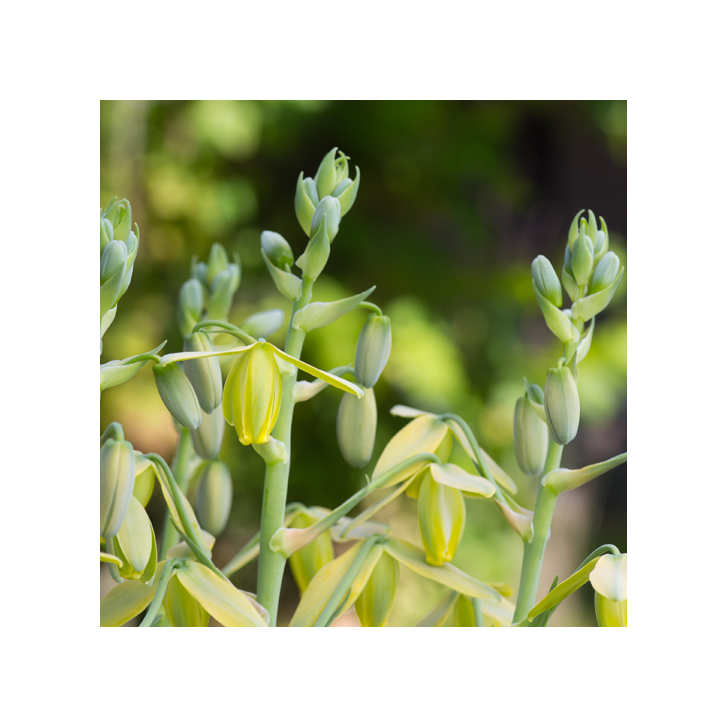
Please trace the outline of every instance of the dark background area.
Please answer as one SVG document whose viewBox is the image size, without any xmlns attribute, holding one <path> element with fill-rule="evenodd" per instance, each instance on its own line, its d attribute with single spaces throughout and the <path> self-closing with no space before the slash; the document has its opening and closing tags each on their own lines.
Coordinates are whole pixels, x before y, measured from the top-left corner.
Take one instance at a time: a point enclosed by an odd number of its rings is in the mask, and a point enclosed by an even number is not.
<svg viewBox="0 0 727 727">
<path fill-rule="evenodd" d="M 176 300 L 194 254 L 205 260 L 214 240 L 240 255 L 244 272 L 230 320 L 237 324 L 256 310 L 290 307 L 270 281 L 259 252 L 259 233 L 268 228 L 285 236 L 297 257 L 307 242 L 293 211 L 297 175 L 313 176 L 324 153 L 338 145 L 362 171 L 357 202 L 343 221 L 313 299 L 331 300 L 378 286 L 370 299 L 392 318 L 393 346 L 390 362 L 376 388 L 379 424 L 373 460 L 364 470 L 352 470 L 338 453 L 334 425 L 341 393 L 329 390 L 296 408 L 289 499 L 333 508 L 364 484 L 387 440 L 406 422 L 387 413 L 397 403 L 437 412 L 456 411 L 471 424 L 481 443 L 519 483 L 521 505 L 533 507 L 537 482 L 519 472 L 512 451 L 512 418 L 515 401 L 523 393 L 522 376 L 543 387 L 546 371 L 559 357 L 560 345 L 546 327 L 532 292 L 530 263 L 537 254 L 547 255 L 560 272 L 568 226 L 577 210 L 590 208 L 608 222 L 612 248 L 626 264 L 626 103 L 621 101 L 564 102 L 397 102 L 227 101 L 101 102 L 101 207 L 113 196 L 129 198 L 142 235 L 132 282 L 104 339 L 103 362 L 145 351 L 168 339 L 164 352 L 182 350 L 182 338 L 176 326 Z M 581 429 L 564 453 L 563 466 L 578 467 L 626 451 L 626 276 L 611 306 L 598 319 L 592 350 L 580 368 Z M 626 552 L 626 467 L 622 467 L 559 499 L 540 587 L 545 590 L 556 573 L 565 578 L 596 546 L 611 542 Z M 146 366 L 132 381 L 103 393 L 100 428 L 119 420 L 136 448 L 172 458 L 177 434 Z M 522 545 L 491 502 L 468 500 L 466 533 L 453 563 L 479 578 L 518 584 Z M 222 454 L 233 474 L 235 496 L 230 523 L 213 550 L 217 562 L 224 565 L 258 528 L 264 465 L 252 449 L 242 447 L 228 428 Z M 306 340 L 302 358 L 323 369 L 351 362 L 365 312 L 355 311 L 329 328 L 313 332 Z M 403 572 L 391 625 L 412 624 L 437 601 L 442 589 Z M 550 624 L 595 625 L 589 585 L 562 605 Z M 402 496 L 377 516 L 394 524 L 395 533 L 418 543 L 415 503 Z M 297 588 L 286 572 L 280 620 L 288 620 L 297 602 Z M 232 577 L 237 586 L 255 591 L 255 564 Z M 157 491 L 148 507 L 159 537 L 164 501 Z M 283 329 L 270 340 L 282 346 Z"/>
</svg>

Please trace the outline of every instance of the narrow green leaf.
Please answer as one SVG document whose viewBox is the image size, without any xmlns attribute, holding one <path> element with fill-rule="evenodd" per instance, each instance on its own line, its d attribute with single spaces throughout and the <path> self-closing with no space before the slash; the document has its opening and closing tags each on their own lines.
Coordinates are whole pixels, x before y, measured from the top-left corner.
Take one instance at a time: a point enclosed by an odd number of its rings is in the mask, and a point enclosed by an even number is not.
<svg viewBox="0 0 727 727">
<path fill-rule="evenodd" d="M 302 282 L 300 278 L 294 274 L 283 271 L 274 265 L 263 249 L 261 251 L 264 261 L 270 275 L 275 285 L 279 292 L 293 302 L 299 298 L 302 292 Z"/>
<path fill-rule="evenodd" d="M 532 621 L 538 615 L 556 606 L 586 583 L 588 582 L 590 573 L 595 567 L 599 559 L 598 557 L 589 562 L 564 581 L 557 586 L 543 599 L 531 609 L 527 616 L 528 620 Z"/>
<path fill-rule="evenodd" d="M 541 484 L 557 494 L 574 489 L 588 482 L 609 471 L 627 460 L 627 453 L 623 453 L 605 461 L 576 470 L 571 470 L 563 468 L 553 470 L 542 478 Z"/>
<path fill-rule="evenodd" d="M 561 342 L 565 343 L 577 341 L 580 336 L 580 334 L 566 314 L 541 295 L 533 283 L 534 292 L 538 303 L 543 314 L 546 324 L 551 331 Z"/>
<path fill-rule="evenodd" d="M 374 291 L 376 286 L 372 286 L 370 289 L 354 296 L 336 301 L 326 303 L 320 302 L 310 303 L 298 311 L 293 320 L 293 327 L 307 332 L 330 325 L 347 313 L 354 309 Z"/>
</svg>

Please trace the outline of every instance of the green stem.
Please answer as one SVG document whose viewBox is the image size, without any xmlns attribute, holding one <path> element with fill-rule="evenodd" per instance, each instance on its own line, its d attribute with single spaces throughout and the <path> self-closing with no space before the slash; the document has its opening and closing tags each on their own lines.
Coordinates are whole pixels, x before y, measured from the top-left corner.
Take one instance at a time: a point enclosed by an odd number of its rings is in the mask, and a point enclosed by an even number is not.
<svg viewBox="0 0 727 727">
<path fill-rule="evenodd" d="M 122 426 L 117 422 L 111 422 L 108 426 L 101 437 L 100 442 L 101 447 L 108 440 L 113 437 L 118 441 L 124 441 L 124 434 Z"/>
<path fill-rule="evenodd" d="M 182 428 L 179 437 L 172 470 L 175 480 L 178 485 L 181 492 L 186 495 L 189 477 L 188 474 L 188 466 L 193 452 L 191 434 L 187 428 Z M 171 517 L 168 509 L 166 510 L 164 520 L 160 550 L 160 554 L 163 559 L 168 549 L 174 546 L 179 542 L 177 533 L 171 522 Z"/>
<path fill-rule="evenodd" d="M 359 303 L 357 307 L 363 309 L 371 310 L 378 315 L 381 316 L 383 315 L 381 308 L 371 302 L 365 301 L 366 302 Z"/>
<path fill-rule="evenodd" d="M 475 625 L 477 627 L 484 627 L 484 621 L 483 614 L 479 599 L 473 598 L 472 603 L 474 611 Z"/>
<path fill-rule="evenodd" d="M 342 603 L 356 576 L 363 564 L 370 551 L 377 541 L 376 537 L 365 540 L 351 566 L 329 600 L 314 626 L 317 627 L 328 627 L 338 608 Z"/>
<path fill-rule="evenodd" d="M 159 579 L 155 594 L 144 618 L 140 624 L 140 627 L 151 627 L 155 618 L 159 612 L 168 583 L 174 570 L 181 565 L 181 562 L 175 559 L 170 559 L 163 567 Z"/>
<path fill-rule="evenodd" d="M 199 322 L 193 327 L 192 332 L 195 333 L 207 327 L 216 327 L 221 328 L 230 333 L 243 340 L 247 339 L 247 343 L 252 344 L 256 343 L 258 339 L 256 339 L 238 327 L 226 321 L 214 320 L 210 319 Z"/>
<path fill-rule="evenodd" d="M 520 621 L 525 617 L 535 604 L 536 596 L 548 534 L 556 501 L 557 495 L 546 487 L 539 485 L 533 521 L 533 537 L 530 543 L 525 543 L 520 584 L 513 623 Z M 563 446 L 556 443 L 551 437 L 544 469 L 543 476 L 560 466 Z"/>
<path fill-rule="evenodd" d="M 270 616 L 270 627 L 276 626 L 280 590 L 286 559 L 284 555 L 272 551 L 269 546 L 273 534 L 284 525 L 284 521 L 290 465 L 291 428 L 294 407 L 293 392 L 297 377 L 297 369 L 294 374 L 283 376 L 280 411 L 276 425 L 272 433 L 273 437 L 285 445 L 289 455 L 286 462 L 277 462 L 267 465 L 265 478 L 261 520 L 261 536 L 257 591 L 258 602 L 267 610 Z M 285 346 L 285 352 L 299 359 L 306 333 L 302 330 L 293 328 L 292 323 L 297 311 L 309 303 L 312 296 L 314 281 L 304 276 L 301 296 L 293 303 Z"/>
<path fill-rule="evenodd" d="M 450 420 L 456 422 L 461 428 L 466 436 L 476 458 L 476 463 L 480 470 L 480 474 L 490 481 L 496 488 L 499 492 L 499 487 L 496 482 L 485 459 L 482 455 L 479 444 L 471 429 L 464 419 L 453 413 L 447 413 L 440 416 L 441 421 Z"/>
</svg>

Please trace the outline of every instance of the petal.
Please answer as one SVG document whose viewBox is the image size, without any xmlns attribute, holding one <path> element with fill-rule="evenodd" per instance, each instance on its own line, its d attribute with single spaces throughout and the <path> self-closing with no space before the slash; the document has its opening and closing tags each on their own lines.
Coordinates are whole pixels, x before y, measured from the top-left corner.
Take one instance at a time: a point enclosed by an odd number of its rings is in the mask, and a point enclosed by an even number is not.
<svg viewBox="0 0 727 727">
<path fill-rule="evenodd" d="M 616 555 L 604 554 L 599 560 L 589 577 L 594 590 L 610 601 L 619 602 L 627 600 L 627 554 Z"/>
</svg>

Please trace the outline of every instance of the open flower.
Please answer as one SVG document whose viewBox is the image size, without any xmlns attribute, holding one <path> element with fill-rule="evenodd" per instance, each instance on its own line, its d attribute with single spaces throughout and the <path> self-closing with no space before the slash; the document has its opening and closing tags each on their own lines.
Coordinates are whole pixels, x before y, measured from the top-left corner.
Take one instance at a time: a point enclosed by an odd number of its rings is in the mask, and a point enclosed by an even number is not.
<svg viewBox="0 0 727 727">
<path fill-rule="evenodd" d="M 336 387 L 361 398 L 364 394 L 358 386 L 339 377 L 316 368 L 286 353 L 263 339 L 251 345 L 220 351 L 188 352 L 173 354 L 162 357 L 161 364 L 214 356 L 237 355 L 224 387 L 222 395 L 223 414 L 227 422 L 235 428 L 240 442 L 245 445 L 267 443 L 278 418 L 283 394 L 282 387 L 281 361 L 291 364 Z"/>
</svg>

